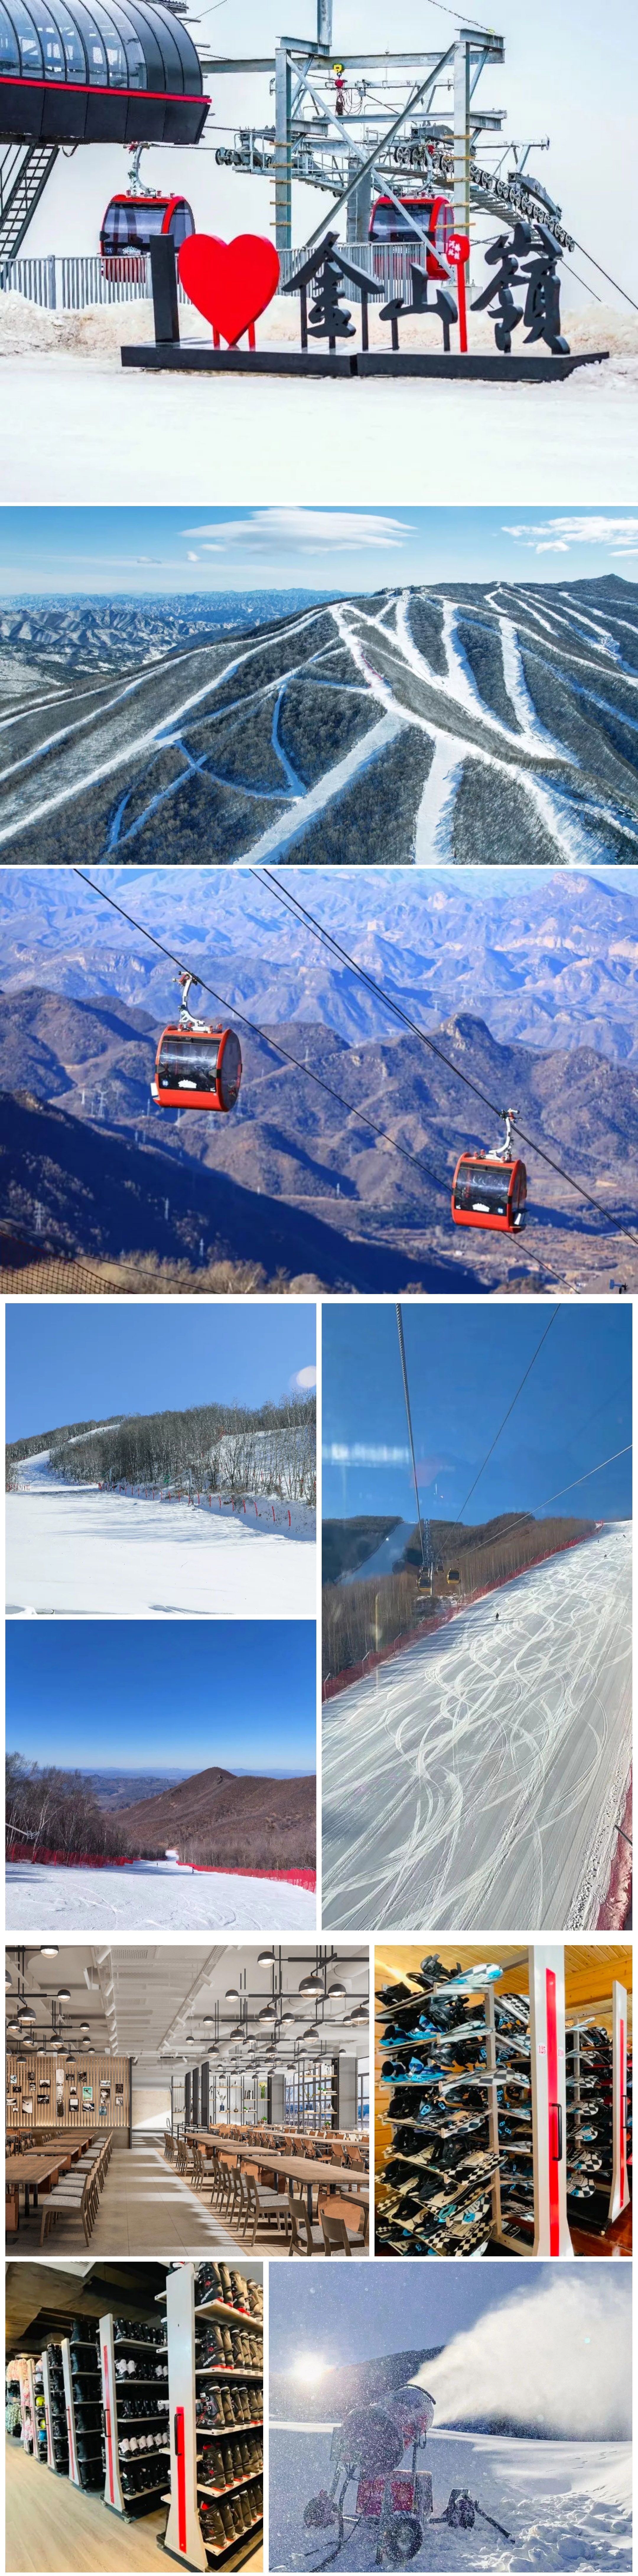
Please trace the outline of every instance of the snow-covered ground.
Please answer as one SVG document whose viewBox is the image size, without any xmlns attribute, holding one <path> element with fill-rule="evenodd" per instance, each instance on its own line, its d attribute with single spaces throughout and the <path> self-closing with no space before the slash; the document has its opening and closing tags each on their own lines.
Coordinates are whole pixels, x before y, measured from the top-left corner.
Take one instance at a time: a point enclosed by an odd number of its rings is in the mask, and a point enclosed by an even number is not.
<svg viewBox="0 0 638 2576">
<path fill-rule="evenodd" d="M 414 1528 L 414 1523 L 400 1520 L 397 1525 L 385 1538 L 363 1564 L 354 1570 L 345 1572 L 340 1580 L 346 1585 L 374 1578 L 378 1575 L 392 1571 L 403 1553 Z"/>
<path fill-rule="evenodd" d="M 609 1877 L 616 1821 L 622 1814 L 631 1757 L 631 1524 L 612 1524 L 594 1540 L 523 1574 L 325 1705 L 323 1716 L 323 1921 L 341 1928 L 507 1928 L 516 1922 L 552 1929 L 594 1927 Z"/>
<path fill-rule="evenodd" d="M 167 1855 L 163 1860 L 97 1870 L 15 1863 L 6 1866 L 6 1928 L 26 1933 L 42 1927 L 46 1932 L 60 1927 L 66 1938 L 86 1932 L 87 1927 L 114 1930 L 206 1931 L 229 1928 L 254 1931 L 315 1930 L 316 1904 L 314 1892 L 278 1881 L 188 1870 Z"/>
<path fill-rule="evenodd" d="M 49 314 L 9 293 L 0 297 L 0 377 L 3 395 L 3 503 L 29 504 L 35 489 L 44 506 L 120 503 L 124 456 L 128 504 L 201 504 L 214 452 L 216 501 L 226 505 L 267 505 L 283 494 L 288 504 L 334 504 L 334 458 L 338 454 L 340 505 L 378 505 L 380 460 L 387 460 L 395 503 L 414 504 L 424 497 L 424 458 L 444 456 L 447 484 L 472 504 L 554 503 L 568 492 L 570 505 L 599 503 L 602 455 L 606 504 L 627 502 L 638 435 L 638 379 L 634 317 L 594 306 L 565 318 L 571 346 L 610 349 L 609 362 L 585 368 L 559 384 L 533 385 L 381 380 L 343 381 L 260 377 L 252 399 L 245 378 L 155 375 L 121 369 L 120 347 L 152 336 L 151 307 L 140 303 L 77 314 Z M 259 326 L 258 343 L 299 340 L 297 308 L 278 297 Z M 474 316 L 471 346 L 493 348 L 493 326 Z M 200 318 L 182 311 L 182 336 L 206 337 Z M 425 345 L 423 324 L 403 327 L 403 345 Z M 374 311 L 370 315 L 371 341 L 388 341 Z"/>
<path fill-rule="evenodd" d="M 629 2443 L 550 2442 L 432 2431 L 428 2436 L 426 2460 L 432 2474 L 434 2514 L 443 2513 L 452 2486 L 465 2487 L 512 2537 L 506 2541 L 478 2516 L 471 2532 L 427 2523 L 423 2543 L 410 2565 L 461 2576 L 475 2576 L 484 2569 L 523 2570 L 631 2569 L 631 2449 Z M 303 2509 L 310 2497 L 331 2484 L 330 2448 L 332 2427 L 289 2427 L 270 2421 L 270 2570 L 317 2570 L 334 2548 L 335 2530 L 314 2531 L 303 2526 Z M 346 2571 L 366 2571 L 375 2565 L 376 2525 L 363 2521 L 332 2564 Z M 346 2500 L 347 2511 L 354 2514 L 357 2488 L 352 2484 Z"/>
<path fill-rule="evenodd" d="M 307 1505 L 290 1504 L 291 1528 L 287 1526 L 288 1506 L 274 1505 L 280 1528 L 273 1527 L 272 1507 L 266 1499 L 242 1511 L 196 1508 L 186 1503 L 156 1503 L 101 1493 L 93 1486 L 72 1487 L 52 1477 L 47 1452 L 31 1459 L 24 1471 L 30 1490 L 6 1496 L 6 1600 L 8 1616 L 188 1617 L 315 1617 L 316 1608 L 316 1549 L 313 1515 Z"/>
</svg>

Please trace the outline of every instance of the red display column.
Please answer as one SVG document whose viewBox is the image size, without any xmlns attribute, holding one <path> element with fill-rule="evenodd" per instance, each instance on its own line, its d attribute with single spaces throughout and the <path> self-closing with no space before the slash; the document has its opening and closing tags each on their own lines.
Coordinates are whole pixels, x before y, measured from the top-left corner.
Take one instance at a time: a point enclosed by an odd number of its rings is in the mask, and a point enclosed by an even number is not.
<svg viewBox="0 0 638 2576">
<path fill-rule="evenodd" d="M 195 2314 L 194 2265 L 186 2262 L 167 2274 L 166 2305 L 169 2378 L 170 2470 L 170 2505 L 164 2543 L 165 2549 L 194 2570 L 207 2572 L 209 2561 L 201 2530 L 197 2502 L 197 2453 L 195 2399 Z"/>
<path fill-rule="evenodd" d="M 610 2222 L 616 2219 L 629 2204 L 630 2196 L 627 2155 L 627 1992 L 615 1979 L 612 1988 L 613 2022 L 613 2149 L 612 2186 L 608 2213 Z"/>
<path fill-rule="evenodd" d="M 534 2159 L 534 2256 L 574 2258 L 567 2218 L 566 2195 L 566 2114 L 564 1952 L 562 1944 L 531 1945 L 529 1955 L 530 2029 L 530 2065 L 532 2089 L 532 2128 Z"/>
</svg>

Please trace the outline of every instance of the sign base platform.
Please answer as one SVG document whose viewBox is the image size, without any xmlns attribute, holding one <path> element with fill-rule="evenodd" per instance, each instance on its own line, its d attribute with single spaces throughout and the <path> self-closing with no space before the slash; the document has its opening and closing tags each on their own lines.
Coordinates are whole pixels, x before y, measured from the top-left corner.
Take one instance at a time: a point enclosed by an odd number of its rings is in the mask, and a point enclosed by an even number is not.
<svg viewBox="0 0 638 2576">
<path fill-rule="evenodd" d="M 240 373 L 296 377 L 413 377 L 505 383 L 544 383 L 562 380 L 578 368 L 604 362 L 609 356 L 608 350 L 562 355 L 522 356 L 487 353 L 434 352 L 367 350 L 326 352 L 317 350 L 224 348 L 216 351 L 209 343 L 168 341 L 137 345 L 123 345 L 120 352 L 123 367 L 180 372 Z"/>
</svg>

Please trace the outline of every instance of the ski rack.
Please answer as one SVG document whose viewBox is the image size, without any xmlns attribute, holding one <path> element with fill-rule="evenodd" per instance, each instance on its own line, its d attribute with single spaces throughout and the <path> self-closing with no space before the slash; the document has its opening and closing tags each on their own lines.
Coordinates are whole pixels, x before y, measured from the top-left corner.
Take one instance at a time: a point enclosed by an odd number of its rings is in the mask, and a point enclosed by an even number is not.
<svg viewBox="0 0 638 2576">
<path fill-rule="evenodd" d="M 113 2316 L 110 2312 L 100 2318 L 99 2332 L 102 2396 L 105 2431 L 105 2479 L 104 2502 L 107 2508 L 131 2522 L 154 2510 L 159 2501 L 164 2483 L 164 2475 L 160 2468 L 161 2452 L 157 2451 L 157 2483 L 141 2487 L 138 2495 L 124 2495 L 121 2481 L 117 2397 L 119 2383 L 116 2374 Z M 136 2337 L 133 2320 L 130 2336 L 118 2336 L 118 2344 L 143 2356 L 165 2350 L 166 2346 L 152 2345 Z M 153 2410 L 149 2394 L 149 2416 L 122 2420 L 134 2430 L 135 2424 L 147 2430 L 159 2414 L 157 2404 Z M 122 2383 L 123 2388 L 134 2392 L 144 2384 L 160 2393 L 156 2379 L 144 2381 L 143 2368 L 139 2374 Z M 162 2382 L 162 2392 L 167 2384 Z"/>
<path fill-rule="evenodd" d="M 627 2016 L 627 1992 L 618 1980 L 613 1980 L 611 2001 L 611 2032 L 609 2038 L 609 2070 L 612 2080 L 612 2138 L 606 2173 L 592 2180 L 591 2201 L 598 2201 L 598 2213 L 589 2208 L 585 2197 L 581 2209 L 574 2207 L 573 2223 L 596 2234 L 604 2234 L 606 2225 L 613 2223 L 630 2204 L 628 2123 L 629 2059 Z M 592 2116 L 599 2110 L 603 2079 L 601 2073 L 598 2093 L 581 2092 L 585 2069 L 581 2062 L 581 2042 L 596 2021 L 596 2013 L 578 2015 L 569 2025 L 569 2036 L 572 2042 L 571 2063 L 573 2067 L 574 2111 L 591 2112 Z M 608 2192 L 608 2200 L 604 2220 L 600 2216 L 600 2206 Z"/>
<path fill-rule="evenodd" d="M 242 2317 L 216 2300 L 195 2305 L 195 2263 L 185 2262 L 168 2274 L 165 2293 L 169 2374 L 170 2490 L 162 2499 L 170 2507 L 162 2547 L 168 2555 L 204 2576 L 210 2568 L 239 2569 L 253 2553 L 263 2529 L 263 2516 L 242 2539 L 229 2540 L 225 2549 L 213 2547 L 204 2540 L 199 2519 L 198 2494 L 205 2491 L 197 2478 L 198 2440 L 215 2438 L 209 2429 L 200 2434 L 196 2422 L 196 2369 L 196 2318 L 208 2317 L 236 2324 L 244 2322 L 252 2331 L 263 2331 L 262 2320 Z M 203 2375 L 222 2384 L 239 2381 L 261 2389 L 263 2415 L 263 2373 L 243 2366 L 238 2370 L 209 2367 Z M 228 2440 L 228 2426 L 220 2437 Z"/>
<path fill-rule="evenodd" d="M 35 2397 L 33 2376 L 34 2366 L 33 2358 L 27 2355 L 24 2359 L 20 2382 L 21 2392 L 22 2446 L 28 2454 L 30 2448 L 27 2417 L 30 2421 L 32 2456 L 37 2459 L 36 2422 Z"/>
<path fill-rule="evenodd" d="M 68 2480 L 78 2488 L 83 2487 L 79 2473 L 73 2385 L 70 2357 L 70 2339 L 63 2338 L 61 2347 L 69 2453 Z"/>
<path fill-rule="evenodd" d="M 54 2430 L 54 2420 L 49 2363 L 49 2346 L 42 2353 L 43 2386 L 47 2432 L 47 2466 L 54 2474 L 67 2476 L 68 2472 L 66 2463 L 61 2463 L 56 2454 L 56 2444 Z M 59 2345 L 56 2349 L 60 2351 Z"/>
<path fill-rule="evenodd" d="M 35 2357 L 32 2364 L 32 2370 L 34 2409 L 33 2415 L 34 2433 L 34 2457 L 44 2466 L 48 2465 L 50 2438 L 48 2415 L 45 2393 L 44 2366 L 45 2356 L 43 2354 Z M 37 2429 L 42 2422 L 43 2415 L 46 2434 L 46 2456 L 40 2447 Z M 39 2372 L 41 2381 L 41 2391 L 35 2389 L 35 2377 Z M 40 2413 L 38 2410 L 40 2399 Z"/>
<path fill-rule="evenodd" d="M 481 1984 L 475 1971 L 471 1980 L 442 1980 L 430 1993 L 458 1993 L 459 1999 L 482 1993 L 486 2035 L 486 2071 L 459 2073 L 458 2083 L 473 2081 L 485 2085 L 491 2149 L 499 2160 L 490 2182 L 492 2205 L 490 2240 L 519 2255 L 574 2258 L 567 2216 L 564 1954 L 563 1944 L 531 1944 L 527 1952 L 529 1995 L 531 2154 L 534 2186 L 533 2233 L 530 2214 L 530 2243 L 511 2233 L 503 2223 L 501 2203 L 501 2169 L 507 2158 L 507 2146 L 500 2136 L 497 2081 L 505 2071 L 499 2064 L 495 2013 L 496 1981 L 491 1977 Z M 414 2005 L 428 2002 L 425 1993 L 415 1988 Z M 422 2077 L 404 2080 L 422 2086 Z M 459 2183 L 459 2201 L 464 2187 Z"/>
</svg>

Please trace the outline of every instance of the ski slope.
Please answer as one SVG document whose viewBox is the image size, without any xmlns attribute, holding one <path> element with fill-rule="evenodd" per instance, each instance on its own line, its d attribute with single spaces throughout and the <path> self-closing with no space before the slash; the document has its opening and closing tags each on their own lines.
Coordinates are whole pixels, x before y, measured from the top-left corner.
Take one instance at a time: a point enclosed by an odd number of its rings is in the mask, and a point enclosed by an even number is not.
<svg viewBox="0 0 638 2576">
<path fill-rule="evenodd" d="M 168 1854 L 159 1862 L 141 1861 L 123 1868 L 85 1869 L 15 1863 L 6 1866 L 6 1928 L 23 1933 L 43 1927 L 47 1933 L 59 1927 L 65 1936 L 83 1933 L 88 1928 L 131 1931 L 205 1931 L 231 1928 L 258 1932 L 276 1930 L 315 1930 L 316 1901 L 314 1892 L 279 1881 L 183 1868 Z"/>
<path fill-rule="evenodd" d="M 517 1578 L 325 1705 L 323 1716 L 323 1922 L 341 1929 L 446 1927 L 499 1930 L 520 1922 L 554 1929 L 594 1927 L 606 1888 L 631 1760 L 631 1523 L 607 1526 L 597 1538 Z"/>
<path fill-rule="evenodd" d="M 291 1504 L 291 1530 L 273 1528 L 269 1502 L 259 1502 L 259 1514 L 191 1508 L 187 1503 L 154 1503 L 99 1492 L 98 1488 L 57 1482 L 48 1469 L 48 1452 L 28 1461 L 29 1491 L 6 1495 L 6 1607 L 9 1616 L 192 1617 L 315 1617 L 316 1608 L 316 1548 L 313 1516 L 307 1506 Z"/>
<path fill-rule="evenodd" d="M 626 2443 L 540 2441 L 432 2430 L 428 2435 L 426 2461 L 432 2475 L 434 2514 L 443 2513 L 452 2487 L 466 2487 L 511 2537 L 507 2541 L 478 2516 L 471 2532 L 428 2522 L 423 2545 L 409 2563 L 450 2576 L 476 2576 L 480 2570 L 590 2569 L 623 2570 L 631 2568 L 631 2446 Z M 332 2425 L 289 2425 L 270 2420 L 270 2571 L 318 2569 L 335 2545 L 336 2530 L 308 2530 L 302 2520 L 308 2498 L 331 2485 L 330 2449 Z M 355 2537 L 351 2532 L 333 2565 L 346 2572 L 373 2570 L 378 2526 L 361 2520 Z M 346 2497 L 346 2512 L 354 2514 L 357 2488 L 353 2482 Z"/>
</svg>

